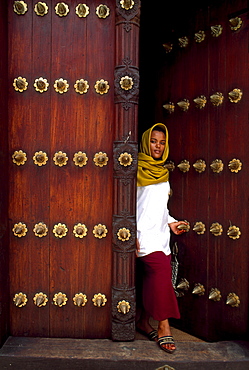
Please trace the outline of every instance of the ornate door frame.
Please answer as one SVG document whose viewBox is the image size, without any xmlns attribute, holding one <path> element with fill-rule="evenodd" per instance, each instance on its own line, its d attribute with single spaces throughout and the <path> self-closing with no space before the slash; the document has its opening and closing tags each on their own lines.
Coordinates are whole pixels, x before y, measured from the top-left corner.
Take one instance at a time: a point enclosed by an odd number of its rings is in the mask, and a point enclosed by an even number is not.
<svg viewBox="0 0 249 370">
<path fill-rule="evenodd" d="M 113 234 L 113 276 L 112 299 L 112 339 L 118 341 L 133 340 L 135 335 L 135 257 L 136 225 L 136 197 L 137 137 L 138 108 L 139 86 L 139 38 L 140 16 L 140 1 L 122 1 L 116 0 L 116 43 L 114 84 L 115 92 L 115 127 L 113 152 L 114 158 L 114 187 Z"/>
</svg>

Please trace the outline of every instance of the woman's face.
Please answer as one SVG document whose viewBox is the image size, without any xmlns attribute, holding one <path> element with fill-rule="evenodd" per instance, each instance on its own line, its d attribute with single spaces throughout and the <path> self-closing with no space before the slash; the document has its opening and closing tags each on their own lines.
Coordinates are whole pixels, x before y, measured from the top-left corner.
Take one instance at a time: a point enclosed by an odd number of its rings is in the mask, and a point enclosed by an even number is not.
<svg viewBox="0 0 249 370">
<path fill-rule="evenodd" d="M 155 159 L 159 159 L 162 157 L 165 147 L 166 142 L 166 138 L 164 132 L 153 130 L 151 134 L 150 144 L 150 148 L 151 156 Z"/>
</svg>

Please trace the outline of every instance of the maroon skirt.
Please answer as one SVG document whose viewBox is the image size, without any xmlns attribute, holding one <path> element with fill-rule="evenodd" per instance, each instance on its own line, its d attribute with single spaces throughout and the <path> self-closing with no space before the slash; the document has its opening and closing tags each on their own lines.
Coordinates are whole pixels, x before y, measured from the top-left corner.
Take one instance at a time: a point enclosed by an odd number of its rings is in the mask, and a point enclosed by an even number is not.
<svg viewBox="0 0 249 370">
<path fill-rule="evenodd" d="M 176 296 L 172 284 L 171 255 L 166 256 L 163 252 L 159 251 L 139 258 L 142 269 L 139 269 L 139 274 L 142 274 L 142 296 L 143 306 L 145 310 L 155 320 L 161 321 L 170 318 L 180 319 L 180 315 Z"/>
</svg>

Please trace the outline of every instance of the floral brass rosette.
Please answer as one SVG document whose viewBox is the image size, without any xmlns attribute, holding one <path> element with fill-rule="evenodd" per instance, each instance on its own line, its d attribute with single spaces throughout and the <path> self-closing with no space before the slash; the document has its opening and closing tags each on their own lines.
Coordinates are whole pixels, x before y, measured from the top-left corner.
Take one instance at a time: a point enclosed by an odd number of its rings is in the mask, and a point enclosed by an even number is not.
<svg viewBox="0 0 249 370">
<path fill-rule="evenodd" d="M 132 77 L 131 77 L 127 75 L 122 77 L 121 76 L 120 83 L 121 88 L 127 91 L 127 90 L 131 90 L 134 84 Z"/>
<path fill-rule="evenodd" d="M 118 159 L 119 163 L 123 166 L 126 167 L 131 165 L 133 160 L 132 155 L 130 153 L 124 152 L 125 153 L 121 153 Z"/>
<path fill-rule="evenodd" d="M 107 80 L 106 82 L 104 79 L 101 79 L 97 81 L 96 82 L 95 86 L 94 86 L 97 93 L 101 95 L 108 93 L 108 91 L 110 87 Z"/>
<path fill-rule="evenodd" d="M 100 4 L 96 9 L 96 13 L 98 17 L 104 19 L 108 17 L 110 13 L 110 10 L 108 6 L 103 4 Z"/>
<path fill-rule="evenodd" d="M 105 295 L 100 293 L 97 294 L 96 293 L 92 299 L 94 306 L 95 306 L 99 307 L 104 306 L 107 301 L 107 299 Z"/>
<path fill-rule="evenodd" d="M 87 17 L 88 14 L 89 16 L 90 10 L 89 12 L 89 7 L 85 4 L 81 4 L 83 3 L 79 4 L 78 4 L 76 8 L 76 13 L 80 18 L 85 17 L 83 18 Z"/>
<path fill-rule="evenodd" d="M 48 157 L 46 153 L 47 152 L 40 151 L 39 152 L 35 152 L 34 157 L 33 155 L 33 160 L 36 165 L 41 166 L 46 165 L 47 161 L 48 161 Z"/>
<path fill-rule="evenodd" d="M 128 10 L 132 9 L 134 5 L 134 1 L 132 0 L 121 0 L 120 3 L 122 8 L 126 10 Z"/>
<path fill-rule="evenodd" d="M 47 80 L 48 79 L 42 78 L 44 77 L 40 77 L 36 79 L 35 78 L 34 86 L 36 91 L 40 92 L 41 93 L 42 93 L 48 90 L 49 84 Z"/>
<path fill-rule="evenodd" d="M 106 153 L 100 152 L 99 153 L 95 153 L 93 160 L 96 166 L 102 167 L 106 165 L 107 165 L 107 163 L 109 159 Z"/>
<path fill-rule="evenodd" d="M 93 233 L 95 237 L 101 239 L 105 237 L 106 237 L 106 236 L 108 232 L 108 231 L 105 225 L 99 224 L 94 226 Z"/>
<path fill-rule="evenodd" d="M 60 167 L 66 165 L 68 160 L 68 158 L 66 154 L 67 153 L 65 153 L 61 151 L 60 151 L 56 153 L 55 152 L 53 159 L 53 160 L 55 164 L 56 165 Z"/>
<path fill-rule="evenodd" d="M 54 87 L 55 91 L 61 94 L 65 93 L 67 92 L 69 88 L 69 84 L 68 84 L 67 80 L 65 80 L 62 78 L 55 80 Z"/>
<path fill-rule="evenodd" d="M 27 295 L 21 292 L 17 293 L 16 293 L 13 299 L 14 303 L 16 306 L 17 307 L 22 307 L 26 305 L 28 300 Z"/>
<path fill-rule="evenodd" d="M 28 231 L 28 230 L 25 223 L 20 222 L 16 224 L 15 224 L 12 230 L 15 236 L 16 236 L 20 238 L 26 236 L 26 235 Z"/>
<path fill-rule="evenodd" d="M 14 12 L 18 14 L 18 15 L 22 15 L 26 13 L 28 9 L 28 6 L 26 2 L 22 1 L 14 1 L 13 8 L 14 8 Z"/>
<path fill-rule="evenodd" d="M 26 153 L 21 150 L 17 151 L 15 151 L 12 156 L 13 163 L 14 163 L 19 166 L 22 165 L 24 165 L 27 160 L 27 156 Z"/>
<path fill-rule="evenodd" d="M 77 307 L 82 307 L 86 305 L 87 301 L 87 297 L 86 294 L 80 293 L 76 294 L 75 295 L 73 298 L 74 305 L 79 306 Z"/>
<path fill-rule="evenodd" d="M 66 225 L 61 223 L 57 223 L 59 224 L 54 225 L 53 231 L 54 235 L 58 238 L 62 238 L 66 236 L 68 231 L 68 229 Z"/>
<path fill-rule="evenodd" d="M 53 300 L 54 304 L 60 307 L 61 307 L 67 303 L 68 299 L 66 295 L 67 294 L 61 293 L 63 292 L 59 292 L 55 294 L 54 295 Z"/>
<path fill-rule="evenodd" d="M 117 233 L 118 239 L 122 241 L 123 242 L 128 241 L 130 239 L 131 235 L 131 233 L 129 229 L 125 228 L 120 228 Z"/>
<path fill-rule="evenodd" d="M 35 225 L 33 231 L 35 234 L 35 236 L 40 237 L 40 238 L 46 236 L 48 232 L 48 229 L 45 223 L 41 222 L 39 222 L 39 223 Z"/>
<path fill-rule="evenodd" d="M 38 293 L 37 292 L 33 298 L 33 300 L 34 304 L 38 307 L 41 307 L 46 305 L 48 301 L 47 295 L 41 292 Z"/>
<path fill-rule="evenodd" d="M 118 312 L 123 314 L 127 314 L 130 310 L 130 305 L 128 301 L 122 300 L 123 301 L 119 301 L 117 307 Z"/>
<path fill-rule="evenodd" d="M 85 79 L 80 79 L 79 81 L 78 79 L 74 85 L 75 91 L 80 94 L 84 94 L 88 92 L 89 86 L 88 81 L 84 80 Z"/>
<path fill-rule="evenodd" d="M 86 154 L 87 153 L 85 153 L 81 151 L 80 151 L 76 153 L 75 152 L 73 159 L 74 162 L 76 166 L 82 167 L 86 165 L 88 160 L 88 158 Z"/>
<path fill-rule="evenodd" d="M 47 14 L 48 14 L 48 7 L 46 3 L 44 2 L 37 2 L 39 3 L 35 4 L 34 9 L 35 13 L 39 16 L 43 16 Z"/>
<path fill-rule="evenodd" d="M 86 236 L 87 234 L 88 229 L 87 228 L 85 224 L 84 224 L 79 223 L 75 225 L 73 231 L 74 236 L 78 238 L 82 238 Z"/>
<path fill-rule="evenodd" d="M 66 3 L 62 2 L 58 3 L 57 3 L 55 7 L 55 11 L 57 15 L 61 17 L 66 16 L 69 12 L 70 11 L 68 5 Z"/>
<path fill-rule="evenodd" d="M 23 91 L 27 90 L 28 86 L 28 82 L 27 82 L 26 78 L 19 76 L 19 77 L 14 79 L 13 85 L 15 90 L 19 92 L 23 92 Z"/>
</svg>

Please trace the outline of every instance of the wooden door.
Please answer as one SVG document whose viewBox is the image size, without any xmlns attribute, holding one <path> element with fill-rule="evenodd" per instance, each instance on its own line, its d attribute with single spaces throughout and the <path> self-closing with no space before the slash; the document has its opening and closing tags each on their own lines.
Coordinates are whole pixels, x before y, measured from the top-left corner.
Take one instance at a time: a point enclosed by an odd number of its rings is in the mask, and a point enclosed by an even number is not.
<svg viewBox="0 0 249 370">
<path fill-rule="evenodd" d="M 136 160 L 135 153 L 136 127 L 138 79 L 136 73 L 138 63 L 136 50 L 130 47 L 129 39 L 138 33 L 139 19 L 139 2 L 131 3 L 107 0 L 104 5 L 95 0 L 89 2 L 85 5 L 73 0 L 60 3 L 53 1 L 40 2 L 30 1 L 8 2 L 8 39 L 9 94 L 8 98 L 9 116 L 8 130 L 9 146 L 9 207 L 10 235 L 9 260 L 10 292 L 10 334 L 16 336 L 32 336 L 90 338 L 112 338 L 116 340 L 129 340 L 134 338 L 134 247 L 135 243 L 134 204 L 134 185 Z M 115 39 L 115 31 L 120 32 Z"/>
<path fill-rule="evenodd" d="M 186 6 L 181 9 L 182 17 L 174 7 L 165 9 L 161 13 L 170 15 L 166 20 L 157 13 L 157 24 L 154 29 L 154 45 L 151 51 L 153 71 L 151 77 L 147 68 L 141 73 L 141 81 L 147 78 L 145 86 L 141 84 L 142 106 L 149 106 L 148 100 L 153 108 L 145 113 L 141 110 L 141 132 L 144 125 L 149 126 L 148 118 L 156 122 L 164 122 L 169 127 L 170 159 L 176 167 L 170 175 L 170 179 L 173 195 L 170 201 L 171 214 L 175 217 L 189 221 L 190 231 L 177 239 L 179 250 L 179 265 L 178 286 L 182 279 L 186 279 L 189 285 L 188 290 L 178 289 L 181 320 L 177 325 L 190 333 L 208 340 L 244 339 L 248 332 L 248 279 L 249 275 L 248 260 L 247 226 L 248 214 L 248 149 L 247 138 L 249 134 L 248 121 L 248 10 L 246 1 L 217 2 L 213 4 L 208 1 L 199 6 Z M 148 91 L 149 82 L 154 79 L 155 83 L 151 82 L 152 92 L 155 92 L 156 100 Z M 177 167 L 183 161 L 187 161 L 187 166 Z M 211 226 L 219 223 L 216 232 Z"/>
</svg>

